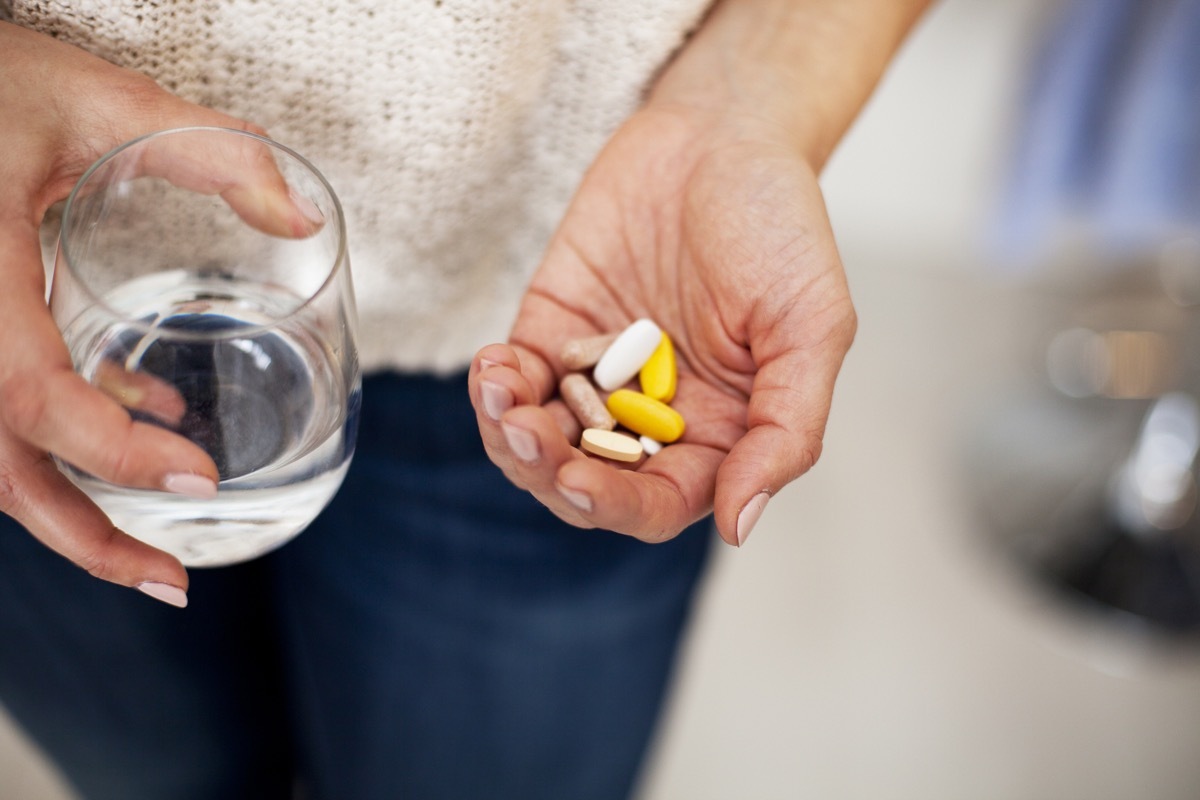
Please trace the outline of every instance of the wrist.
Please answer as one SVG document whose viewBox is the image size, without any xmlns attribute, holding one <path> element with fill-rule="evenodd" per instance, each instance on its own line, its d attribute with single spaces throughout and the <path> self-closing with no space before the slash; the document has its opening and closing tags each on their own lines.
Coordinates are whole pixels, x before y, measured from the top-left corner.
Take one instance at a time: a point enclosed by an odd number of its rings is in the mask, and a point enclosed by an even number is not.
<svg viewBox="0 0 1200 800">
<path fill-rule="evenodd" d="M 760 130 L 774 131 L 818 173 L 870 94 L 902 40 L 931 0 L 719 0 L 699 30 L 666 68 L 648 96 L 648 107 L 684 107 L 716 119 L 752 120 Z"/>
</svg>

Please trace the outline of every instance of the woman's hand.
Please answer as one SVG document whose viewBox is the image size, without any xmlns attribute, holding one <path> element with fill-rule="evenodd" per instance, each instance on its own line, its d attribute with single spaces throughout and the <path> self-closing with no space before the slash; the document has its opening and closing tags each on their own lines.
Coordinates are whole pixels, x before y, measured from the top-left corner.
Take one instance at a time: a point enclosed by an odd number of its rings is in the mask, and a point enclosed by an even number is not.
<svg viewBox="0 0 1200 800">
<path fill-rule="evenodd" d="M 99 509 L 57 470 L 51 453 L 110 483 L 209 498 L 216 493 L 217 468 L 203 449 L 155 425 L 133 421 L 117 398 L 153 396 L 145 391 L 129 392 L 131 376 L 109 376 L 99 383 L 114 389 L 107 394 L 76 376 L 66 347 L 45 303 L 44 273 L 38 230 L 48 206 L 65 197 L 85 169 L 101 155 L 124 141 L 155 130 L 194 125 L 255 129 L 251 125 L 171 96 L 146 77 L 117 67 L 77 49 L 7 23 L 0 23 L 0 140 L 5 144 L 0 165 L 0 300 L 0 511 L 14 517 L 42 542 L 97 577 L 144 591 L 179 606 L 186 603 L 187 572 L 176 559 L 117 530 Z M 272 165 L 246 153 L 181 153 L 179 159 L 146 168 L 189 189 L 221 195 L 251 224 L 279 235 L 304 235 L 313 225 L 289 199 L 286 186 Z M 230 163 L 230 172 L 223 176 L 193 169 L 198 163 Z"/>
<path fill-rule="evenodd" d="M 721 536 L 732 545 L 744 542 L 767 499 L 817 461 L 837 373 L 855 332 L 855 315 L 814 172 L 776 125 L 749 115 L 730 117 L 682 106 L 653 105 L 637 113 L 618 131 L 585 178 L 529 288 L 508 343 L 481 349 L 472 367 L 470 386 L 487 452 L 515 484 L 529 490 L 560 517 L 579 526 L 608 528 L 649 541 L 668 539 L 713 509 Z M 671 404 L 687 421 L 683 439 L 628 470 L 575 450 L 580 429 L 555 393 L 564 369 L 558 354 L 567 340 L 620 330 L 638 317 L 650 317 L 672 336 L 679 359 L 678 390 Z"/>
<path fill-rule="evenodd" d="M 744 543 L 769 498 L 817 461 L 838 370 L 855 334 L 856 318 L 815 176 L 873 89 L 895 50 L 931 0 L 718 0 L 700 28 L 659 78 L 645 107 L 621 127 L 587 173 L 532 282 L 507 344 L 485 347 L 472 364 L 470 388 L 487 452 L 515 484 L 529 490 L 564 520 L 586 527 L 604 527 L 650 541 L 668 539 L 712 509 L 720 535 L 732 545 Z M 575 448 L 580 428 L 555 394 L 563 369 L 558 354 L 564 341 L 591 334 L 618 331 L 638 317 L 651 317 L 671 336 L 681 357 L 676 407 L 688 425 L 681 440 L 629 469 L 586 456 Z"/>
</svg>

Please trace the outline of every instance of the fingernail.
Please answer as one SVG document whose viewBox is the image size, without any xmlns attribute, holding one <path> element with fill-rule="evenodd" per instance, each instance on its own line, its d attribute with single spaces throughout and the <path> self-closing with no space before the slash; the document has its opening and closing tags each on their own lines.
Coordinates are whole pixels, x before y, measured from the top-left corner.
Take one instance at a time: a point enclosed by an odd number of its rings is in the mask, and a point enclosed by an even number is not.
<svg viewBox="0 0 1200 800">
<path fill-rule="evenodd" d="M 755 526 L 762 514 L 771 495 L 764 491 L 757 494 L 747 502 L 739 514 L 737 521 L 736 532 L 739 547 L 743 545 Z"/>
<path fill-rule="evenodd" d="M 594 508 L 592 498 L 587 493 L 577 490 L 569 488 L 560 484 L 556 484 L 557 490 L 563 498 L 569 502 L 572 506 L 585 513 L 591 513 Z"/>
<path fill-rule="evenodd" d="M 196 499 L 207 500 L 215 498 L 217 494 L 217 485 L 209 479 L 202 476 L 188 473 L 176 473 L 167 475 L 163 482 L 163 487 L 166 491 Z"/>
<path fill-rule="evenodd" d="M 298 192 L 293 188 L 289 188 L 289 199 L 295 207 L 309 224 L 309 226 L 313 231 L 323 225 L 325 221 L 325 217 L 315 203 L 308 197 Z"/>
<path fill-rule="evenodd" d="M 480 372 L 481 372 L 494 366 L 497 366 L 501 363 L 485 358 L 480 358 Z"/>
<path fill-rule="evenodd" d="M 490 381 L 483 381 L 480 385 L 484 409 L 487 416 L 494 421 L 499 421 L 505 411 L 513 406 L 514 400 L 512 392 L 506 387 Z"/>
<path fill-rule="evenodd" d="M 502 429 L 509 447 L 520 460 L 528 464 L 534 464 L 540 459 L 540 447 L 534 434 L 526 430 L 502 423 Z"/>
<path fill-rule="evenodd" d="M 149 596 L 175 607 L 183 608 L 187 606 L 188 601 L 186 593 L 183 589 L 166 583 L 149 581 L 137 584 L 135 588 Z"/>
<path fill-rule="evenodd" d="M 97 383 L 99 389 L 127 408 L 134 408 L 142 404 L 145 398 L 145 393 L 139 388 L 118 382 L 110 378 L 100 378 Z"/>
</svg>

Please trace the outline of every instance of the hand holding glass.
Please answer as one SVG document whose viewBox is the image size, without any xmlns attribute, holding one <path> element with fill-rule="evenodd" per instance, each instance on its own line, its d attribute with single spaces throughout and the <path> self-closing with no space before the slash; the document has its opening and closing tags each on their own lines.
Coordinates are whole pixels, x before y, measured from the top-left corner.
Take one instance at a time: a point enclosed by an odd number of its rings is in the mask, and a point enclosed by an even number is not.
<svg viewBox="0 0 1200 800">
<path fill-rule="evenodd" d="M 337 492 L 353 454 L 361 385 L 355 337 L 356 320 L 341 207 L 329 183 L 303 157 L 268 139 L 232 129 L 194 128 L 155 133 L 129 143 L 103 157 L 81 179 L 65 205 L 51 294 L 51 308 L 79 373 L 126 408 L 133 420 L 159 425 L 191 440 L 212 456 L 221 477 L 215 499 L 115 486 L 60 461 L 60 468 L 124 531 L 178 557 L 185 566 L 215 566 L 248 560 L 283 544 L 304 529 Z"/>
</svg>

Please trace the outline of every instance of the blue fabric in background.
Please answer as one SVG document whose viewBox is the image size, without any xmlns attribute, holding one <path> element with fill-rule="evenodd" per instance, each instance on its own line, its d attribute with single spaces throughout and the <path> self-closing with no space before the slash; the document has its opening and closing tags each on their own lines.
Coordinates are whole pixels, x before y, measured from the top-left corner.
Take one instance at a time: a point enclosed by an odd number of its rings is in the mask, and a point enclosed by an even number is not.
<svg viewBox="0 0 1200 800">
<path fill-rule="evenodd" d="M 996 251 L 1004 263 L 1027 268 L 1039 266 L 1063 225 L 1081 226 L 1094 249 L 1119 259 L 1143 254 L 1166 239 L 1200 230 L 1200 0 L 1078 0 L 1065 4 L 1047 34 L 1031 72 L 994 234 Z"/>
</svg>

